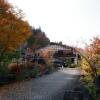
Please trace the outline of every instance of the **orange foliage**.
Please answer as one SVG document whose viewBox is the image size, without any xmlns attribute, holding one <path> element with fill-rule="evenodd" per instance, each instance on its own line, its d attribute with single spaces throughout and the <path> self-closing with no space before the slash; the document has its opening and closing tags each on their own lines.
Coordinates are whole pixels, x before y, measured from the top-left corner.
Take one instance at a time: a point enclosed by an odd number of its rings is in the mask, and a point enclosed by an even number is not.
<svg viewBox="0 0 100 100">
<path fill-rule="evenodd" d="M 19 73 L 23 67 L 23 64 L 12 63 L 8 65 L 8 69 L 12 72 Z"/>
<path fill-rule="evenodd" d="M 90 60 L 95 61 L 98 55 L 99 56 L 100 56 L 100 39 L 96 37 L 95 39 L 94 37 L 91 43 L 86 49 L 88 57 Z M 99 58 L 99 59 L 100 59 L 100 58 Z"/>
<path fill-rule="evenodd" d="M 51 49 L 46 49 L 42 51 L 41 56 L 45 59 L 47 59 L 51 57 L 50 52 L 51 54 Z"/>
<path fill-rule="evenodd" d="M 31 34 L 31 30 L 28 23 L 22 19 L 16 14 L 19 12 L 14 11 L 14 9 L 8 2 L 4 0 L 0 0 L 0 11 L 1 9 L 0 14 L 0 52 L 3 52 L 12 51 L 19 47 L 24 41 L 25 43 L 25 41 Z"/>
<path fill-rule="evenodd" d="M 98 68 L 99 67 L 100 69 L 100 38 L 98 37 L 94 37 L 91 42 L 91 43 L 86 49 L 86 53 L 88 58 L 90 62 L 95 69 L 95 67 Z"/>
</svg>

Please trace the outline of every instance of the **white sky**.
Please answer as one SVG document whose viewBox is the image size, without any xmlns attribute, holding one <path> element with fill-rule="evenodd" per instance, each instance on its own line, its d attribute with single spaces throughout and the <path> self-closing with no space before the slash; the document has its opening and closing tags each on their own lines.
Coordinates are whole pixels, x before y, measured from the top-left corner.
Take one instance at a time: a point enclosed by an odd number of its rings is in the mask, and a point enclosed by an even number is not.
<svg viewBox="0 0 100 100">
<path fill-rule="evenodd" d="M 60 41 L 67 44 L 68 45 L 74 45 L 74 47 L 77 43 L 77 45 L 82 47 L 84 43 L 82 42 L 86 42 L 94 36 L 100 36 L 100 0 L 7 0 L 15 6 L 18 6 L 18 8 L 21 8 L 26 15 L 26 17 L 30 24 L 31 25 L 37 28 L 37 27 L 41 26 L 41 28 L 46 34 L 50 39 L 50 40 L 55 42 Z"/>
</svg>

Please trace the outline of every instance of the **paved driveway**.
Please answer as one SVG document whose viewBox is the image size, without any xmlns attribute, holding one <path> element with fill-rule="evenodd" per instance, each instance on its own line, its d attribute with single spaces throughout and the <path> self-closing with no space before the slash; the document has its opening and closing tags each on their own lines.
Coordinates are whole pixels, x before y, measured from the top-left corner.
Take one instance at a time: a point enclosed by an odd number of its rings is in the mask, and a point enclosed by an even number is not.
<svg viewBox="0 0 100 100">
<path fill-rule="evenodd" d="M 79 69 L 75 69 L 66 68 L 62 69 L 61 69 L 56 72 L 53 73 L 48 75 L 43 76 L 38 78 L 34 78 L 28 81 L 19 82 L 12 84 L 10 84 L 0 88 L 0 100 L 62 100 L 64 93 L 67 89 L 71 88 L 79 78 L 80 73 Z"/>
</svg>

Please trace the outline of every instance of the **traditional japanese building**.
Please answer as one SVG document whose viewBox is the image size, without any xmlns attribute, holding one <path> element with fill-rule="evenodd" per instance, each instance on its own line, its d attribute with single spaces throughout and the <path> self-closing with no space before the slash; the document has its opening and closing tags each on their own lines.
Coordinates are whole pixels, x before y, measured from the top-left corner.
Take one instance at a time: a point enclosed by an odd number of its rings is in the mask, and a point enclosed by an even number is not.
<svg viewBox="0 0 100 100">
<path fill-rule="evenodd" d="M 73 63 L 77 64 L 78 60 L 78 56 L 79 56 L 77 52 L 74 48 L 70 46 L 64 45 L 61 43 L 57 43 L 51 42 L 50 44 L 45 47 L 42 48 L 37 50 L 36 53 L 38 53 L 43 56 L 47 59 L 57 58 L 58 59 L 66 59 L 64 58 L 68 59 L 71 59 L 72 63 Z"/>
</svg>

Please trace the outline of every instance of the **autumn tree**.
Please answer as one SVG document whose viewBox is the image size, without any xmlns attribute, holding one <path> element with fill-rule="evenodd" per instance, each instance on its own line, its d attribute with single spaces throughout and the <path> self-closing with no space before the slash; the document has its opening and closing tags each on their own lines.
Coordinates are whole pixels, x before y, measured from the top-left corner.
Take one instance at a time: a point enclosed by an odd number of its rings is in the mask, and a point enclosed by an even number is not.
<svg viewBox="0 0 100 100">
<path fill-rule="evenodd" d="M 92 72 L 92 75 L 95 76 L 97 75 L 96 68 L 97 66 L 100 66 L 100 38 L 99 37 L 95 37 L 91 40 L 91 43 L 89 45 L 87 45 L 86 49 L 83 51 L 79 49 L 77 47 L 76 50 L 79 52 L 83 59 L 82 61 L 84 61 L 84 63 L 89 66 Z M 86 63 L 85 62 L 86 62 Z"/>
<path fill-rule="evenodd" d="M 29 44 L 27 46 L 33 49 L 34 50 L 45 46 L 49 44 L 50 42 L 49 38 L 47 37 L 45 33 L 40 29 L 42 28 L 36 28 L 38 29 L 32 28 L 32 34 L 30 38 L 29 38 L 27 42 Z"/>
<path fill-rule="evenodd" d="M 93 65 L 96 65 L 100 63 L 100 41 L 99 37 L 95 37 L 91 40 L 91 44 L 86 48 L 86 52 L 89 60 L 93 63 Z M 97 66 L 95 66 L 95 67 L 96 67 Z"/>
<path fill-rule="evenodd" d="M 31 29 L 29 25 L 26 21 L 23 20 L 23 15 L 21 10 L 15 10 L 13 6 L 5 0 L 0 0 L 0 59 L 4 53 L 9 52 L 17 50 L 15 49 L 17 48 L 28 39 L 31 34 Z"/>
</svg>

